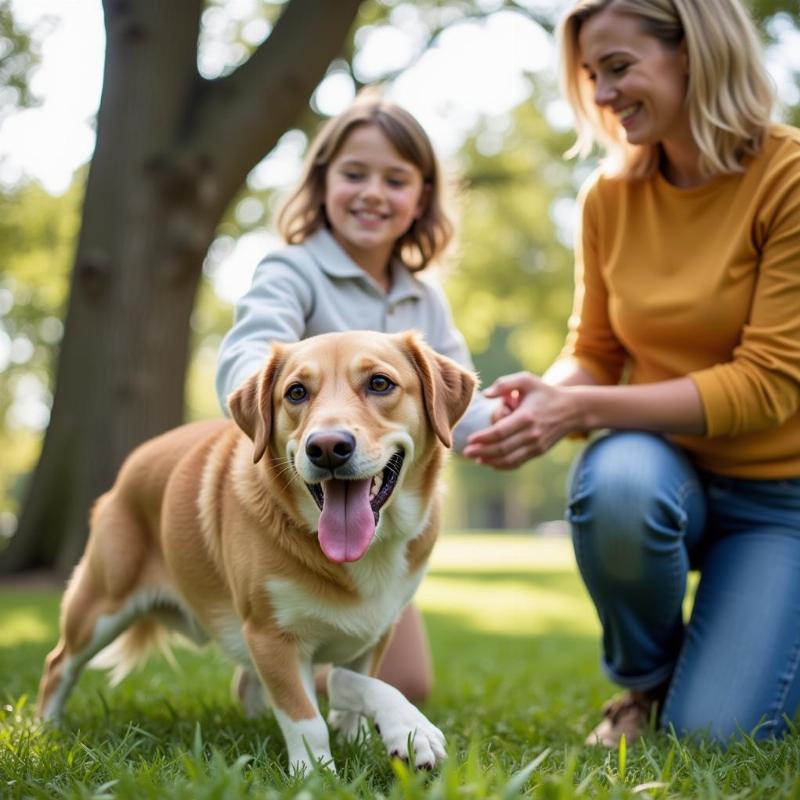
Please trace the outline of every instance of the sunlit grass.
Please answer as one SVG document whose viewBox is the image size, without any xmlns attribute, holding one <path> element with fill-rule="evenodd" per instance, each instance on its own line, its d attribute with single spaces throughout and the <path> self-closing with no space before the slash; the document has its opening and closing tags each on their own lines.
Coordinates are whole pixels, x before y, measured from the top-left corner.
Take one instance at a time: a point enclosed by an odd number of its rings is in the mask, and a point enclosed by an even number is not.
<svg viewBox="0 0 800 800">
<path fill-rule="evenodd" d="M 287 778 L 283 743 L 273 718 L 246 721 L 228 694 L 231 668 L 216 651 L 177 651 L 177 671 L 158 657 L 112 690 L 101 673 L 86 671 L 72 696 L 63 731 L 40 727 L 33 717 L 32 709 L 43 658 L 57 637 L 58 591 L 0 591 L 0 798 L 222 798 L 422 798 L 456 800 L 526 797 L 556 799 L 723 798 L 727 800 L 800 798 L 800 736 L 795 732 L 783 742 L 759 743 L 744 739 L 725 751 L 711 745 L 682 743 L 665 734 L 654 734 L 620 753 L 585 749 L 581 744 L 585 732 L 598 718 L 600 705 L 612 689 L 598 669 L 598 625 L 577 573 L 567 540 L 488 534 L 448 536 L 441 541 L 418 597 L 430 635 L 436 672 L 435 689 L 424 710 L 448 736 L 449 760 L 433 774 L 417 773 L 389 760 L 376 736 L 353 746 L 334 740 L 338 777 L 322 772 L 295 779 Z"/>
<path fill-rule="evenodd" d="M 8 647 L 27 642 L 48 642 L 52 640 L 54 628 L 53 621 L 46 618 L 43 611 L 29 608 L 8 611 L 4 616 L 0 630 L 0 648 Z"/>
<path fill-rule="evenodd" d="M 571 549 L 563 539 L 537 538 L 523 534 L 486 535 L 474 534 L 451 534 L 443 537 L 436 547 L 428 576 L 418 591 L 416 602 L 424 612 L 446 615 L 477 631 L 518 636 L 558 631 L 579 634 L 599 634 L 599 628 L 595 614 L 576 572 Z"/>
<path fill-rule="evenodd" d="M 426 579 L 418 595 L 418 603 L 424 612 L 434 612 L 457 619 L 465 626 L 477 631 L 518 636 L 524 634 L 532 635 L 556 630 L 587 635 L 599 631 L 594 615 L 584 600 L 556 587 L 542 587 L 532 581 L 505 575 L 500 579 L 487 580 L 485 569 L 462 577 L 456 577 L 452 572 L 445 576 L 434 573 Z"/>
<path fill-rule="evenodd" d="M 535 537 L 525 533 L 471 533 L 467 534 L 447 533 L 442 536 L 437 543 L 430 562 L 430 572 L 458 569 L 470 572 L 495 572 L 510 569 L 526 576 L 544 572 L 569 572 L 574 574 L 575 563 L 572 549 L 564 538 Z"/>
</svg>

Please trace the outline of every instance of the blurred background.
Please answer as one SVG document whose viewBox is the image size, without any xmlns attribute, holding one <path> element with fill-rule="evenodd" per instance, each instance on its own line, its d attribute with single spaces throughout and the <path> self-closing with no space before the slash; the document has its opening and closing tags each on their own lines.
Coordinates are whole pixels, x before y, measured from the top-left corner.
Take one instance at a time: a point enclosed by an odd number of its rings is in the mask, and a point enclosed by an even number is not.
<svg viewBox="0 0 800 800">
<path fill-rule="evenodd" d="M 576 191 L 594 164 L 567 162 L 561 157 L 572 141 L 570 113 L 558 96 L 552 31 L 563 3 L 540 0 L 418 0 L 340 0 L 325 3 L 306 0 L 175 0 L 0 0 L 0 552 L 0 573 L 37 569 L 67 570 L 81 549 L 90 499 L 109 486 L 121 458 L 137 442 L 181 421 L 220 415 L 212 384 L 218 343 L 232 321 L 232 303 L 248 287 L 256 263 L 277 243 L 272 224 L 276 207 L 297 179 L 308 140 L 323 119 L 344 109 L 362 85 L 381 83 L 387 95 L 412 111 L 430 134 L 451 179 L 460 232 L 458 245 L 436 277 L 443 282 L 484 384 L 517 369 L 544 370 L 561 347 L 571 300 Z M 559 531 L 567 469 L 579 445 L 566 443 L 516 472 L 498 473 L 453 459 L 449 468 L 448 529 Z M 777 118 L 797 123 L 800 100 L 800 6 L 796 0 L 750 0 L 781 102 Z"/>
</svg>

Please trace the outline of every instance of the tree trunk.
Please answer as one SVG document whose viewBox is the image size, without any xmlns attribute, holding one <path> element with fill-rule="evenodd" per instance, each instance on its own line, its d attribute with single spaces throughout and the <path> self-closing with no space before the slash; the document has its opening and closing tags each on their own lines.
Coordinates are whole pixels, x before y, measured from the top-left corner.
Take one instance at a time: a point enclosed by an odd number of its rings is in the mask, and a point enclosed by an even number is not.
<svg viewBox="0 0 800 800">
<path fill-rule="evenodd" d="M 342 46 L 361 0 L 336 0 L 321 15 L 315 0 L 291 0 L 267 41 L 232 76 L 207 82 L 196 73 L 197 43 L 203 0 L 171 0 L 168 11 L 160 0 L 104 0 L 107 39 L 105 75 L 97 125 L 97 142 L 89 174 L 63 339 L 60 350 L 51 419 L 22 513 L 19 529 L 0 560 L 0 572 L 49 568 L 65 574 L 81 555 L 87 533 L 88 510 L 96 497 L 109 488 L 123 459 L 136 444 L 182 422 L 184 382 L 189 352 L 190 318 L 206 252 L 223 212 L 251 170 L 304 109 L 311 93 Z"/>
</svg>

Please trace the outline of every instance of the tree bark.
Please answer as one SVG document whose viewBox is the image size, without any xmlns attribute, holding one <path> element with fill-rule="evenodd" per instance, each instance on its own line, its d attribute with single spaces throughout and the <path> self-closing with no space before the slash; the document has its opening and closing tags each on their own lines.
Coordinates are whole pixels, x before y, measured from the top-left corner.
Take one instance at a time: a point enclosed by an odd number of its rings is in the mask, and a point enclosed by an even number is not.
<svg viewBox="0 0 800 800">
<path fill-rule="evenodd" d="M 97 142 L 88 177 L 81 229 L 73 269 L 65 330 L 59 356 L 51 418 L 38 465 L 34 471 L 17 533 L 0 559 L 0 573 L 48 568 L 65 574 L 81 555 L 88 530 L 88 511 L 95 498 L 110 487 L 122 460 L 136 444 L 182 422 L 191 315 L 204 257 L 224 211 L 251 170 L 306 107 L 309 96 L 344 42 L 362 0 L 337 0 L 325 4 L 324 14 L 315 0 L 290 0 L 270 35 L 245 64 L 225 78 L 207 82 L 198 75 L 196 65 L 202 0 L 140 0 L 103 0 L 107 40 L 103 90 L 97 121 Z"/>
</svg>

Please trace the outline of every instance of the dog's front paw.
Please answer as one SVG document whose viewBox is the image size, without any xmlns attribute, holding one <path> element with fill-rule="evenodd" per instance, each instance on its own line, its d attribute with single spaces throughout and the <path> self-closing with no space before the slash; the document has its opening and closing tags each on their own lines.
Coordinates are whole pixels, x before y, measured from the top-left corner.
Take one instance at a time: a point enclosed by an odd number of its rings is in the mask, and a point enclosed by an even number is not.
<svg viewBox="0 0 800 800">
<path fill-rule="evenodd" d="M 445 738 L 441 731 L 435 726 L 415 707 L 409 703 L 403 707 L 387 708 L 375 715 L 375 724 L 389 754 L 410 762 L 409 741 L 412 745 L 415 767 L 431 769 L 446 757 Z"/>
<path fill-rule="evenodd" d="M 367 729 L 367 722 L 364 716 L 355 712 L 336 710 L 331 710 L 328 715 L 328 723 L 330 728 L 338 732 L 348 742 L 354 742 L 362 732 L 366 735 Z"/>
<path fill-rule="evenodd" d="M 306 754 L 302 755 L 297 755 L 294 759 L 290 753 L 289 760 L 289 766 L 288 773 L 291 778 L 308 777 L 317 769 L 326 770 L 333 775 L 337 775 L 337 770 L 332 758 L 322 758 L 315 760 L 311 760 Z"/>
</svg>

